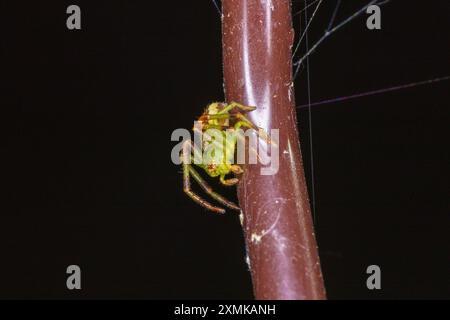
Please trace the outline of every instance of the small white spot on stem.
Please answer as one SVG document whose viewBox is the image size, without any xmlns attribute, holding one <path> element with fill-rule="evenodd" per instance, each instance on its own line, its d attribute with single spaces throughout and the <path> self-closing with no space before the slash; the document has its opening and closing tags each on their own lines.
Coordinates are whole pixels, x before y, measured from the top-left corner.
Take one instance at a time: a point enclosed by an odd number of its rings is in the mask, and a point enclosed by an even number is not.
<svg viewBox="0 0 450 320">
<path fill-rule="evenodd" d="M 262 234 L 258 234 L 254 233 L 251 235 L 251 242 L 255 243 L 256 244 L 260 243 L 261 240 L 264 235 L 265 235 L 265 231 L 263 229 L 261 233 Z"/>
</svg>

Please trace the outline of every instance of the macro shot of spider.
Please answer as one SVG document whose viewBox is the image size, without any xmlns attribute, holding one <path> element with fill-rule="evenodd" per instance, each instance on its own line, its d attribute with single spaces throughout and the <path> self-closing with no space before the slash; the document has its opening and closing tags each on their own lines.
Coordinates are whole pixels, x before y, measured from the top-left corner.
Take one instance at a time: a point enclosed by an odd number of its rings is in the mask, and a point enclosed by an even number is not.
<svg viewBox="0 0 450 320">
<path fill-rule="evenodd" d="M 220 195 L 213 190 L 201 176 L 194 167 L 195 165 L 202 169 L 212 178 L 218 177 L 221 184 L 227 186 L 235 186 L 239 181 L 240 175 L 244 172 L 242 167 L 234 163 L 235 153 L 238 140 L 244 129 L 253 129 L 268 142 L 267 135 L 244 115 L 256 109 L 256 107 L 247 106 L 234 102 L 228 103 L 215 102 L 208 105 L 202 115 L 198 118 L 197 123 L 193 130 L 203 135 L 203 148 L 215 156 L 203 158 L 202 162 L 197 164 L 193 161 L 195 152 L 201 152 L 195 144 L 190 140 L 184 142 L 182 148 L 183 184 L 183 190 L 190 198 L 205 208 L 213 212 L 220 213 L 225 213 L 225 209 L 212 205 L 191 190 L 191 177 L 195 180 L 206 193 L 218 202 L 228 208 L 235 210 L 240 210 L 239 206 Z M 219 141 L 208 135 L 208 129 L 215 129 L 223 137 Z M 230 174 L 234 174 L 233 178 L 226 178 Z"/>
</svg>

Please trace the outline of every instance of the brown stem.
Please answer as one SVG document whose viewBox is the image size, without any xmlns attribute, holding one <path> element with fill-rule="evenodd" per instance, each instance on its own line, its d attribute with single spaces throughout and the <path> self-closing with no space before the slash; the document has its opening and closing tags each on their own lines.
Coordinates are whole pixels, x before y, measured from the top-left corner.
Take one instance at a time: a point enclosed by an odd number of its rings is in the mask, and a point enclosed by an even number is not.
<svg viewBox="0 0 450 320">
<path fill-rule="evenodd" d="M 294 36 L 289 0 L 223 0 L 223 49 L 225 90 L 227 101 L 236 101 L 247 105 L 256 106 L 258 109 L 247 114 L 252 121 L 270 133 L 270 129 L 279 129 L 279 172 L 274 175 L 260 175 L 260 165 L 248 165 L 238 189 L 239 202 L 244 214 L 244 229 L 255 296 L 256 299 L 325 299 L 325 293 L 317 249 L 302 162 L 297 126 L 292 76 L 291 51 Z"/>
</svg>

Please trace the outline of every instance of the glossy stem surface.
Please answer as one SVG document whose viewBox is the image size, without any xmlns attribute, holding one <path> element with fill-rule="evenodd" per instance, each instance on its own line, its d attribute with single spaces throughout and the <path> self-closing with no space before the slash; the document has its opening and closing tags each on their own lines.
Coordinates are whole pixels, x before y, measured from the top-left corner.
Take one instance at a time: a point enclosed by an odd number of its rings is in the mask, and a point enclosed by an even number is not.
<svg viewBox="0 0 450 320">
<path fill-rule="evenodd" d="M 279 168 L 277 173 L 272 175 L 261 175 L 261 165 L 246 165 L 245 172 L 238 188 L 238 195 L 244 218 L 243 224 L 255 297 L 257 299 L 326 299 L 325 293 L 303 167 L 297 125 L 292 76 L 291 50 L 294 37 L 289 0 L 222 0 L 223 17 L 222 21 L 223 43 L 224 84 L 227 101 L 235 101 L 258 108 L 247 114 L 251 120 L 270 134 L 272 129 L 279 129 Z"/>
</svg>

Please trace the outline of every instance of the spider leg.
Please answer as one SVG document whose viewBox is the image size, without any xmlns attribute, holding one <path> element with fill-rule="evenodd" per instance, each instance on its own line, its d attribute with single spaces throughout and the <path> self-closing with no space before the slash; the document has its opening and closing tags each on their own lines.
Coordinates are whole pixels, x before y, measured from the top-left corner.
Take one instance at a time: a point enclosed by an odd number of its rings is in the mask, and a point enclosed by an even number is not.
<svg viewBox="0 0 450 320">
<path fill-rule="evenodd" d="M 249 147 L 248 145 L 248 149 L 250 153 L 254 154 L 257 158 L 259 162 L 262 162 L 262 160 L 258 152 L 254 147 L 250 145 Z M 237 135 L 237 139 L 242 143 L 245 145 L 245 138 L 244 136 L 240 134 L 241 135 Z M 243 171 L 242 168 L 241 169 L 238 165 L 239 169 Z M 270 142 L 270 137 L 269 139 L 269 144 Z M 233 169 L 232 170 L 233 172 Z"/>
<path fill-rule="evenodd" d="M 202 206 L 211 211 L 222 214 L 226 212 L 224 209 L 214 206 L 196 194 L 191 190 L 190 176 L 190 172 L 192 168 L 187 160 L 192 156 L 187 152 L 189 146 L 185 143 L 183 146 L 183 160 L 182 164 L 183 168 L 183 191 L 193 200 Z M 191 144 L 190 140 L 188 144 Z"/>
<path fill-rule="evenodd" d="M 194 129 L 194 132 L 202 133 L 206 130 L 211 129 L 223 130 L 229 128 L 229 125 L 224 123 L 218 124 L 212 124 L 208 123 L 210 119 L 211 120 L 226 120 L 230 118 L 230 114 L 216 114 L 212 115 L 204 114 L 197 120 L 201 125 L 198 127 L 194 126 L 193 131 Z"/>
<path fill-rule="evenodd" d="M 234 125 L 235 129 L 239 129 L 242 126 L 256 130 L 259 136 L 268 143 L 270 143 L 270 138 L 266 132 L 261 128 L 257 126 L 250 120 L 241 113 L 238 112 L 234 114 L 230 114 L 231 117 L 235 117 L 240 120 Z M 256 110 L 256 107 L 252 106 L 246 106 L 236 102 L 232 102 L 226 106 L 214 116 L 218 116 L 229 112 L 234 109 L 240 109 L 244 113 Z"/>
<path fill-rule="evenodd" d="M 231 116 L 227 113 L 218 113 L 216 114 L 204 114 L 200 117 L 200 121 L 209 120 L 216 120 L 227 119 Z"/>
<path fill-rule="evenodd" d="M 239 181 L 239 179 L 237 178 L 225 179 L 225 175 L 221 175 L 220 177 L 220 181 L 223 185 L 230 186 L 237 184 Z M 241 174 L 244 172 L 241 166 L 233 164 L 232 166 L 231 164 L 231 172 L 235 174 L 236 175 Z"/>
<path fill-rule="evenodd" d="M 201 116 L 202 121 L 206 120 L 227 119 L 235 119 L 239 120 L 234 124 L 234 129 L 237 130 L 243 127 L 253 129 L 257 132 L 258 136 L 262 139 L 267 143 L 270 144 L 271 142 L 269 135 L 261 128 L 257 126 L 250 120 L 241 113 L 239 112 L 231 114 L 225 113 L 227 114 L 221 113 L 225 110 L 229 111 L 229 108 L 231 105 L 231 109 L 238 108 L 252 108 L 248 110 L 251 111 L 257 109 L 253 107 L 247 107 L 236 103 L 232 103 L 226 107 L 217 114 L 211 115 L 206 114 Z M 219 129 L 217 130 L 222 130 L 230 126 L 224 125 L 220 125 L 204 124 L 202 129 L 206 130 L 210 128 Z"/>
<path fill-rule="evenodd" d="M 241 126 L 253 129 L 257 132 L 260 137 L 268 143 L 270 143 L 270 139 L 263 129 L 257 126 L 250 120 L 241 113 L 238 111 L 229 115 L 239 120 L 233 125 L 236 130 L 240 128 Z M 237 109 L 241 110 L 244 113 L 256 110 L 256 107 L 250 106 L 246 106 L 236 102 L 232 102 L 223 109 L 218 112 L 218 115 Z"/>
<path fill-rule="evenodd" d="M 236 185 L 239 181 L 239 180 L 240 179 L 236 178 L 225 179 L 225 175 L 223 174 L 221 175 L 220 176 L 220 181 L 223 185 L 230 186 Z"/>
<path fill-rule="evenodd" d="M 218 125 L 210 124 L 207 124 L 203 125 L 203 127 L 204 130 L 213 129 L 222 130 L 230 127 L 227 125 Z"/>
<path fill-rule="evenodd" d="M 231 114 L 223 113 L 225 109 L 228 111 L 235 108 L 248 108 L 243 110 L 251 111 L 257 109 L 253 107 L 247 107 L 240 104 L 235 103 L 231 103 L 231 104 L 222 110 L 217 114 L 210 115 L 206 114 L 201 116 L 201 121 L 210 120 L 223 120 L 231 118 L 240 120 L 235 123 L 234 127 L 236 130 L 242 127 L 250 128 L 255 130 L 262 139 L 268 143 L 270 143 L 270 139 L 267 133 L 263 129 L 258 127 L 250 120 L 241 113 L 239 112 Z M 210 128 L 218 129 L 219 130 L 230 127 L 226 125 L 222 125 L 204 124 L 202 129 L 206 130 Z M 232 109 L 229 109 L 231 105 Z"/>
<path fill-rule="evenodd" d="M 217 201 L 221 203 L 227 207 L 231 209 L 238 210 L 239 212 L 240 208 L 237 205 L 230 201 L 226 199 L 217 193 L 212 190 L 212 189 L 202 177 L 198 173 L 192 166 L 189 166 L 189 172 L 192 176 L 198 183 L 204 191 Z"/>
<path fill-rule="evenodd" d="M 232 102 L 226 106 L 221 110 L 218 113 L 218 114 L 227 113 L 232 110 L 237 108 L 238 109 L 242 110 L 243 112 L 247 112 L 252 111 L 256 109 L 256 107 L 252 106 L 246 106 L 236 102 Z"/>
<path fill-rule="evenodd" d="M 224 213 L 226 210 L 214 206 L 196 194 L 191 190 L 190 179 L 191 175 L 204 191 L 217 201 L 230 208 L 236 210 L 241 210 L 238 206 L 232 202 L 226 199 L 217 193 L 213 191 L 211 187 L 207 183 L 193 167 L 188 163 L 191 156 L 189 150 L 190 147 L 192 147 L 192 141 L 186 141 L 183 147 L 183 186 L 184 192 L 196 202 L 208 209 L 214 212 L 220 213 Z"/>
<path fill-rule="evenodd" d="M 240 167 L 242 166 L 236 165 L 231 165 L 231 171 L 235 174 L 242 174 L 244 172 L 242 168 Z"/>
<path fill-rule="evenodd" d="M 242 114 L 237 112 L 236 116 L 239 121 L 235 123 L 234 127 L 237 131 L 240 127 L 245 127 L 250 128 L 255 130 L 259 137 L 265 141 L 268 144 L 272 143 L 270 138 L 268 134 L 266 133 L 264 129 L 261 128 L 256 126 L 255 124 Z"/>
</svg>

